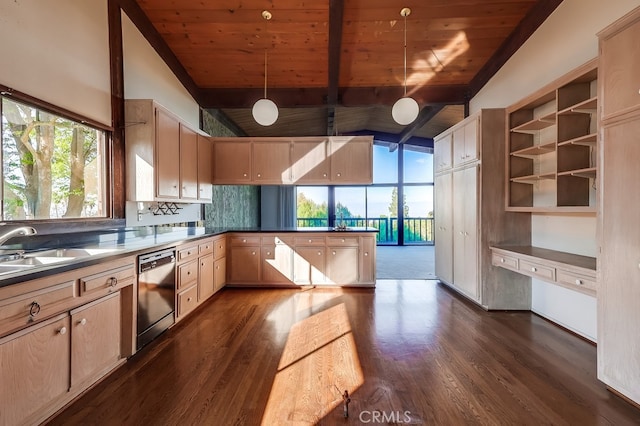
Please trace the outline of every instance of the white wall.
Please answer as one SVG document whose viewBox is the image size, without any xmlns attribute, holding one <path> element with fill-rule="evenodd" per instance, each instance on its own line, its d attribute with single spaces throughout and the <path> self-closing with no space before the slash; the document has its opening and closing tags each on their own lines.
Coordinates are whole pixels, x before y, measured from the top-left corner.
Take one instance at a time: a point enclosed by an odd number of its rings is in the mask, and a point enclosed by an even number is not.
<svg viewBox="0 0 640 426">
<path fill-rule="evenodd" d="M 53 1 L 31 0 L 0 1 L 0 83 L 16 90 L 87 117 L 109 126 L 111 125 L 111 106 L 107 0 L 59 0 Z"/>
<path fill-rule="evenodd" d="M 640 0 L 564 0 L 554 12 L 470 102 L 471 113 L 483 108 L 506 107 L 518 101 L 586 62 L 596 57 L 598 53 L 598 40 L 596 34 L 611 23 L 640 5 Z M 537 280 L 532 281 L 532 311 L 560 324 L 569 329 L 592 340 L 596 341 L 596 300 L 592 297 Z M 597 252 L 595 216 L 532 214 L 532 244 L 536 246 L 595 257 Z"/>
<path fill-rule="evenodd" d="M 153 99 L 186 122 L 194 129 L 199 129 L 199 106 L 166 64 L 143 36 L 123 11 L 122 16 L 123 38 L 124 84 L 124 93 L 126 99 Z"/>
</svg>

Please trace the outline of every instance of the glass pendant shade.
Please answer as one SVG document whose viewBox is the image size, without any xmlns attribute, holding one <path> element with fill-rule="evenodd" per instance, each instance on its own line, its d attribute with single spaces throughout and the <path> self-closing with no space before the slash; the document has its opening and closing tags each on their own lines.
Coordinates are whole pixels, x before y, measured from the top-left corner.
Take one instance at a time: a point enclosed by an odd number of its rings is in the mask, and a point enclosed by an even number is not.
<svg viewBox="0 0 640 426">
<path fill-rule="evenodd" d="M 265 98 L 258 100 L 254 105 L 252 109 L 252 113 L 253 117 L 257 123 L 263 126 L 269 126 L 273 124 L 277 120 L 279 112 L 277 107 L 275 103 L 269 99 Z"/>
<path fill-rule="evenodd" d="M 409 97 L 403 97 L 394 103 L 392 110 L 392 117 L 398 124 L 403 125 L 407 125 L 413 122 L 417 117 L 419 113 L 419 105 L 413 98 Z"/>
</svg>

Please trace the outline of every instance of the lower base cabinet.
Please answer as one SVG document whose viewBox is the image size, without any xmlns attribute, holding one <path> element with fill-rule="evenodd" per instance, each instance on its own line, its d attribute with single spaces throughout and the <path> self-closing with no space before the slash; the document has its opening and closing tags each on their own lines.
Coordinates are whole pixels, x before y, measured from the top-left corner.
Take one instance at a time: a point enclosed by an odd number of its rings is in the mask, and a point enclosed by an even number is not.
<svg viewBox="0 0 640 426">
<path fill-rule="evenodd" d="M 65 314 L 0 339 L 0 365 L 1 369 L 0 386 L 0 399 L 2 406 L 0 413 L 0 425 L 10 425 L 36 423 L 40 413 L 49 409 L 63 398 L 69 389 L 70 363 L 70 318 Z"/>
</svg>

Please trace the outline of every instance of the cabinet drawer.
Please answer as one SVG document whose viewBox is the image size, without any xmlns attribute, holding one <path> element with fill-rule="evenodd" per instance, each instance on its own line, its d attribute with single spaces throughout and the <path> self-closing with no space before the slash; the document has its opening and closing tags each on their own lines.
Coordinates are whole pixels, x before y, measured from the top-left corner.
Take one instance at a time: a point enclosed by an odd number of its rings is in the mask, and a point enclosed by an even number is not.
<svg viewBox="0 0 640 426">
<path fill-rule="evenodd" d="M 324 246 L 325 242 L 324 237 L 296 237 L 295 240 L 295 244 L 298 246 Z"/>
<path fill-rule="evenodd" d="M 344 236 L 342 237 L 327 237 L 327 246 L 359 246 L 359 240 L 357 236 Z"/>
<path fill-rule="evenodd" d="M 196 282 L 198 277 L 198 262 L 194 260 L 190 262 L 185 263 L 178 266 L 178 270 L 177 289 L 182 289 L 187 287 Z"/>
<path fill-rule="evenodd" d="M 199 244 L 198 249 L 199 256 L 200 255 L 204 255 L 208 254 L 213 253 L 214 249 L 214 244 L 213 240 L 209 240 L 207 241 Z"/>
<path fill-rule="evenodd" d="M 492 264 L 495 266 L 516 270 L 518 269 L 518 260 L 517 258 L 495 253 L 492 253 Z"/>
<path fill-rule="evenodd" d="M 180 262 L 187 261 L 193 259 L 195 259 L 198 255 L 198 247 L 199 246 L 195 245 L 194 246 L 190 246 L 185 248 L 181 248 L 177 253 L 177 261 Z"/>
<path fill-rule="evenodd" d="M 62 312 L 71 307 L 74 302 L 75 290 L 75 280 L 70 280 L 43 289 L 27 293 L 4 300 L 0 301 L 0 336 L 8 332 L 12 331 L 29 324 Z"/>
<path fill-rule="evenodd" d="M 596 290 L 596 281 L 595 277 L 586 275 L 578 274 L 574 272 L 557 269 L 557 275 L 556 280 L 560 283 L 568 285 L 582 287 L 593 290 Z"/>
<path fill-rule="evenodd" d="M 233 236 L 235 237 L 231 237 L 231 245 L 234 246 L 259 246 L 260 244 L 260 237 L 258 236 Z"/>
<path fill-rule="evenodd" d="M 296 246 L 324 246 L 325 244 L 325 238 L 320 236 L 310 236 L 306 237 L 296 237 L 294 241 Z"/>
<path fill-rule="evenodd" d="M 292 246 L 294 241 L 294 238 L 289 236 L 271 236 L 267 237 L 262 237 L 262 245 L 285 245 Z"/>
<path fill-rule="evenodd" d="M 82 296 L 89 293 L 101 291 L 107 293 L 117 290 L 133 283 L 136 275 L 134 265 L 132 265 L 123 267 L 100 273 L 81 278 L 80 281 L 80 295 Z"/>
<path fill-rule="evenodd" d="M 225 256 L 226 254 L 226 238 L 220 238 L 214 241 L 214 259 L 219 259 Z"/>
<path fill-rule="evenodd" d="M 555 281 L 555 268 L 520 259 L 519 264 L 519 270 L 524 273 L 533 277 L 539 278 L 543 280 L 550 281 Z"/>
<path fill-rule="evenodd" d="M 198 302 L 197 297 L 197 286 L 192 286 L 184 291 L 179 293 L 177 297 L 177 316 L 180 317 L 190 312 L 196 307 Z"/>
</svg>

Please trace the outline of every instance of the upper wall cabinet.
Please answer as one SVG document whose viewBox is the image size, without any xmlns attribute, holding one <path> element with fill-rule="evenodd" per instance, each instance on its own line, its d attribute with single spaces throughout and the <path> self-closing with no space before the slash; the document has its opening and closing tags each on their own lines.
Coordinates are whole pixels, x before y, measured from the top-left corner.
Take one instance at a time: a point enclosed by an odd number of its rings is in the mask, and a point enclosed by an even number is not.
<svg viewBox="0 0 640 426">
<path fill-rule="evenodd" d="M 357 136 L 353 137 L 311 137 L 289 138 L 213 138 L 215 143 L 213 184 L 285 185 L 289 184 L 304 185 L 330 185 L 372 184 L 372 156 L 373 138 L 369 136 Z"/>
<path fill-rule="evenodd" d="M 593 60 L 570 73 L 507 109 L 508 122 L 507 135 L 507 180 L 506 184 L 507 210 L 514 211 L 541 212 L 596 212 L 595 199 L 597 124 L 597 60 Z"/>
<path fill-rule="evenodd" d="M 152 100 L 126 100 L 125 105 L 125 141 L 127 177 L 127 200 L 134 201 L 207 202 L 211 200 L 211 166 L 212 154 L 210 138 L 199 134 L 180 121 L 180 119 Z"/>
</svg>

